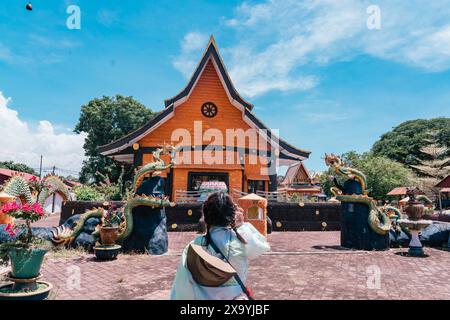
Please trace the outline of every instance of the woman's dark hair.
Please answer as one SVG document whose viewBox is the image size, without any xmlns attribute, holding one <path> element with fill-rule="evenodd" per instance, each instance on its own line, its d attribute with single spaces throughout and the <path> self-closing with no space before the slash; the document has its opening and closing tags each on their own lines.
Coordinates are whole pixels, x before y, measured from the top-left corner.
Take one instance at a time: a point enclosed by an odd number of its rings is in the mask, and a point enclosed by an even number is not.
<svg viewBox="0 0 450 320">
<path fill-rule="evenodd" d="M 248 243 L 237 231 L 235 224 L 236 206 L 233 202 L 231 197 L 227 193 L 223 192 L 217 192 L 210 195 L 203 204 L 202 209 L 204 220 L 206 224 L 206 243 L 209 244 L 210 242 L 210 235 L 209 230 L 211 226 L 231 227 L 235 232 L 239 240 L 244 243 Z"/>
</svg>

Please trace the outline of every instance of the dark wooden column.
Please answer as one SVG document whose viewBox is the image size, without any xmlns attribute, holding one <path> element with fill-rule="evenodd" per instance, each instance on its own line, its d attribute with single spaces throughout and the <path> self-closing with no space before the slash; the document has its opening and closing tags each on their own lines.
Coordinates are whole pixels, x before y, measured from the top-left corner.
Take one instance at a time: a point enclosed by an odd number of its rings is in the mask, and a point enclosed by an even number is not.
<svg viewBox="0 0 450 320">
<path fill-rule="evenodd" d="M 137 149 L 139 150 L 134 150 L 134 155 L 133 164 L 134 168 L 138 168 L 137 167 L 142 165 L 143 159 L 143 152 L 142 148 Z"/>
</svg>

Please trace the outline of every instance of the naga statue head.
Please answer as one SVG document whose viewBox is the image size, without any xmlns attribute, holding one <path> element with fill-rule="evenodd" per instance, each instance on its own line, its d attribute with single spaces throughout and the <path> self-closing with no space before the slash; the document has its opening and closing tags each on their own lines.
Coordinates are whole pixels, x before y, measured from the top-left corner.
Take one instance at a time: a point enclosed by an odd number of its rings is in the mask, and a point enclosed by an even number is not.
<svg viewBox="0 0 450 320">
<path fill-rule="evenodd" d="M 168 154 L 174 151 L 175 151 L 176 148 L 173 145 L 165 144 L 162 147 L 163 151 L 161 152 L 164 154 Z"/>
<path fill-rule="evenodd" d="M 334 167 L 340 166 L 342 163 L 342 162 L 339 156 L 332 154 L 325 154 L 325 163 L 327 166 Z"/>
</svg>

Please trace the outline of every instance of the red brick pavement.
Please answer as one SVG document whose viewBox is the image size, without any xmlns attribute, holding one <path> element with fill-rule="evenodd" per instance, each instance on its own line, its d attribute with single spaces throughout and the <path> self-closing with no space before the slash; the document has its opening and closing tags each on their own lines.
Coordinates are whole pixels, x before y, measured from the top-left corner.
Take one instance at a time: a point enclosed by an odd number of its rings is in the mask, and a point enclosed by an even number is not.
<svg viewBox="0 0 450 320">
<path fill-rule="evenodd" d="M 412 258 L 399 255 L 404 249 L 393 249 L 382 252 L 369 252 L 345 250 L 339 247 L 339 232 L 276 232 L 268 236 L 273 251 L 251 262 L 248 283 L 258 299 L 450 299 L 450 252 L 426 247 L 428 258 Z M 54 299 L 167 299 L 182 249 L 196 234 L 192 232 L 169 232 L 169 252 L 161 256 L 120 254 L 116 261 L 102 262 L 96 261 L 91 254 L 76 252 L 64 258 L 53 258 L 57 256 L 49 254 L 44 264 L 42 272 L 43 278 L 54 285 Z M 380 287 L 370 286 L 370 277 L 376 270 L 380 270 Z M 79 288 L 75 280 L 78 272 L 80 276 Z M 47 220 L 46 225 L 53 225 Z"/>
</svg>

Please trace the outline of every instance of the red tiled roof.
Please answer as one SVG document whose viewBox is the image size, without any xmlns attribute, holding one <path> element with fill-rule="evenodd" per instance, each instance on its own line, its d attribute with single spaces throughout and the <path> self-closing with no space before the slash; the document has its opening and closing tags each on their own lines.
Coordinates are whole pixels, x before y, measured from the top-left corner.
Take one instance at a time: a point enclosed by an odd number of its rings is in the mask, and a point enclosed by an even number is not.
<svg viewBox="0 0 450 320">
<path fill-rule="evenodd" d="M 37 176 L 27 173 L 17 171 L 3 168 L 0 168 L 0 175 L 5 175 L 3 176 L 11 177 L 15 174 L 21 174 L 27 179 L 29 179 L 33 177 L 38 178 Z"/>
<path fill-rule="evenodd" d="M 397 187 L 390 191 L 387 195 L 391 196 L 406 195 L 406 192 L 408 187 Z M 420 194 L 424 194 L 421 190 L 420 193 Z"/>
<path fill-rule="evenodd" d="M 390 191 L 387 195 L 391 196 L 402 195 L 406 195 L 407 187 L 397 187 Z"/>
<path fill-rule="evenodd" d="M 448 176 L 438 183 L 435 187 L 438 188 L 450 188 L 450 175 Z"/>
</svg>

